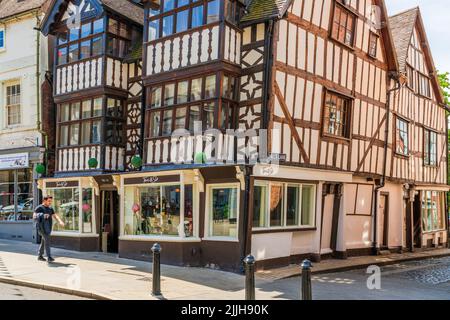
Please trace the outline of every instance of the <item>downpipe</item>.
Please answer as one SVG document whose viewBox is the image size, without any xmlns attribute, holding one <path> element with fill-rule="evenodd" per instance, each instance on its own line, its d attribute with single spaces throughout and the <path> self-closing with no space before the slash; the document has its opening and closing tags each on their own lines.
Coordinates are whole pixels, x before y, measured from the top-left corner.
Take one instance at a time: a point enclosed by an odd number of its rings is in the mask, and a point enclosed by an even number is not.
<svg viewBox="0 0 450 320">
<path fill-rule="evenodd" d="M 395 91 L 399 91 L 402 87 L 400 81 L 398 73 L 392 73 L 389 78 L 396 81 L 396 86 L 387 92 L 387 97 L 386 112 L 387 114 L 385 130 L 384 152 L 383 167 L 383 174 L 379 184 L 377 184 L 374 190 L 374 205 L 372 209 L 373 211 L 373 248 L 372 250 L 374 255 L 380 255 L 380 250 L 378 240 L 378 198 L 380 190 L 384 188 L 386 184 L 387 168 L 387 158 L 389 141 L 390 125 L 391 102 L 392 102 L 391 96 Z"/>
</svg>

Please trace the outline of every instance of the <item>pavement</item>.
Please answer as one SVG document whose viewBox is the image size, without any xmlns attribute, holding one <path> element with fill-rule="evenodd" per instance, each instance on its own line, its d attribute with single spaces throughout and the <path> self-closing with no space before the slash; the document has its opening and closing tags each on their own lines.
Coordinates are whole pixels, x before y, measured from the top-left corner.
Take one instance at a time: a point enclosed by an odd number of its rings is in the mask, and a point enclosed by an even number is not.
<svg viewBox="0 0 450 320">
<path fill-rule="evenodd" d="M 378 256 L 369 256 L 353 257 L 343 260 L 331 259 L 322 261 L 322 262 L 313 264 L 312 273 L 315 274 L 320 274 L 334 272 L 341 272 L 361 268 L 359 269 L 366 268 L 372 265 L 383 266 L 391 265 L 400 262 L 423 260 L 450 256 L 450 249 L 437 249 L 433 250 L 426 250 L 414 252 L 408 252 L 400 254 L 394 254 Z M 290 266 L 257 272 L 260 279 L 273 280 L 271 281 L 300 276 L 302 272 L 298 265 L 290 265 Z"/>
<path fill-rule="evenodd" d="M 38 262 L 36 258 L 37 246 L 23 242 L 0 240 L 0 281 L 11 285 L 30 286 L 36 288 L 93 299 L 130 300 L 180 299 L 185 300 L 242 300 L 244 296 L 245 277 L 241 275 L 217 270 L 179 267 L 162 265 L 161 270 L 162 275 L 161 282 L 162 297 L 153 297 L 150 293 L 152 285 L 151 263 L 118 258 L 117 255 L 100 253 L 83 253 L 57 249 L 52 250 L 57 262 L 50 264 Z M 258 300 L 285 299 L 298 299 L 300 285 L 299 266 L 258 273 L 256 279 L 256 296 Z M 425 252 L 413 254 L 395 255 L 387 257 L 366 257 L 359 259 L 352 258 L 347 261 L 333 260 L 315 264 L 314 269 L 317 275 L 328 272 L 331 278 L 347 278 L 342 273 L 333 275 L 334 272 L 356 268 L 363 268 L 367 263 L 380 265 L 393 264 L 404 266 L 401 262 L 406 260 L 425 259 L 432 262 L 434 257 L 450 256 L 450 250 L 438 250 L 431 252 Z M 345 296 L 341 291 L 346 284 L 339 281 L 321 282 L 319 278 L 315 278 L 312 283 L 320 289 L 314 293 L 317 299 L 330 297 L 326 292 L 335 292 L 337 298 Z M 364 290 L 367 276 L 363 270 L 359 270 L 354 276 L 353 284 L 357 283 L 360 290 Z M 414 289 L 416 281 L 402 279 L 404 286 L 411 285 Z M 442 264 L 450 277 L 450 259 Z M 442 297 L 439 292 L 430 292 L 427 296 Z M 346 293 L 349 299 L 355 294 L 352 289 Z M 357 295 L 354 297 L 364 299 L 364 295 Z M 394 298 L 402 294 L 399 286 L 399 293 Z M 446 286 L 446 292 L 450 292 Z"/>
<path fill-rule="evenodd" d="M 87 298 L 83 298 L 75 296 L 58 293 L 46 290 L 43 290 L 26 287 L 19 286 L 0 283 L 0 300 L 5 300 L 9 301 L 14 300 L 71 300 L 88 300 Z"/>
</svg>

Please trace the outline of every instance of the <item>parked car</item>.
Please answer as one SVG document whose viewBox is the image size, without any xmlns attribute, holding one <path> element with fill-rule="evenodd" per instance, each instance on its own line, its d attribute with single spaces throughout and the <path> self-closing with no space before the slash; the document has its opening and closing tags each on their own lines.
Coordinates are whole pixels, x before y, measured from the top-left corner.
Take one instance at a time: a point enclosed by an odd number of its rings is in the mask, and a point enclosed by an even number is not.
<svg viewBox="0 0 450 320">
<path fill-rule="evenodd" d="M 33 198 L 28 198 L 23 202 L 18 204 L 17 209 L 17 214 L 15 217 L 15 207 L 14 205 L 4 206 L 0 209 L 0 215 L 4 216 L 8 216 L 6 220 L 9 221 L 18 221 L 29 220 L 31 219 L 31 215 L 33 211 Z"/>
</svg>

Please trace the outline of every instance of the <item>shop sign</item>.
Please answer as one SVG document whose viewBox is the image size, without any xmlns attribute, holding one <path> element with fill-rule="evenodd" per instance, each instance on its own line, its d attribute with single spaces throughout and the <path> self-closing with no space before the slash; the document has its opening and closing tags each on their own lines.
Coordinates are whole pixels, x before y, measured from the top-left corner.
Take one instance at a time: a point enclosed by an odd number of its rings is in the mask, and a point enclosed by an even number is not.
<svg viewBox="0 0 450 320">
<path fill-rule="evenodd" d="M 285 154 L 276 153 L 272 153 L 269 155 L 269 159 L 273 162 L 283 163 L 287 161 L 287 155 Z"/>
<path fill-rule="evenodd" d="M 29 154 L 27 153 L 23 153 L 19 154 L 0 155 L 0 170 L 10 170 L 28 168 L 29 166 Z"/>
<path fill-rule="evenodd" d="M 168 176 L 148 176 L 129 178 L 124 179 L 124 184 L 127 185 L 131 185 L 150 184 L 165 183 L 180 182 L 180 176 L 178 175 L 172 175 Z"/>
<path fill-rule="evenodd" d="M 78 187 L 79 185 L 78 181 L 59 181 L 55 182 L 47 182 L 46 184 L 46 188 L 52 189 L 57 188 L 65 188 Z"/>
</svg>

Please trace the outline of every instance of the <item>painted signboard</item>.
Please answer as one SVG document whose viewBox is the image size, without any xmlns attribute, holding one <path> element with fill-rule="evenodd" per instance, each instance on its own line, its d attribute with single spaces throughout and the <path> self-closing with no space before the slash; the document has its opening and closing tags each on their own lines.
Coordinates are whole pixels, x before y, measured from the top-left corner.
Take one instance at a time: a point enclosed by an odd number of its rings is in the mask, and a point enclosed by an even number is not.
<svg viewBox="0 0 450 320">
<path fill-rule="evenodd" d="M 0 155 L 0 170 L 8 170 L 19 169 L 28 168 L 29 166 L 29 154 L 27 153 L 23 153 L 19 154 L 16 154 Z"/>
</svg>

